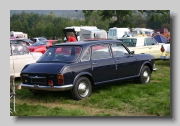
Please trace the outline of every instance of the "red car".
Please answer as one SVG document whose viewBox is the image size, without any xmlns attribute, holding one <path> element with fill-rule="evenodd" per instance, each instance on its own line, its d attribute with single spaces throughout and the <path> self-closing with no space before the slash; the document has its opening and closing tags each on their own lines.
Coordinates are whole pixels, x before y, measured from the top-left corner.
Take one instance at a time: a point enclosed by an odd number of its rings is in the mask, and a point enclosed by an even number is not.
<svg viewBox="0 0 180 126">
<path fill-rule="evenodd" d="M 47 48 L 46 47 L 54 45 L 52 43 L 56 41 L 52 41 L 50 40 L 51 41 L 48 40 L 46 41 L 39 41 L 35 43 L 30 46 L 28 46 L 29 51 L 32 52 L 41 52 L 43 54 L 46 52 Z"/>
</svg>

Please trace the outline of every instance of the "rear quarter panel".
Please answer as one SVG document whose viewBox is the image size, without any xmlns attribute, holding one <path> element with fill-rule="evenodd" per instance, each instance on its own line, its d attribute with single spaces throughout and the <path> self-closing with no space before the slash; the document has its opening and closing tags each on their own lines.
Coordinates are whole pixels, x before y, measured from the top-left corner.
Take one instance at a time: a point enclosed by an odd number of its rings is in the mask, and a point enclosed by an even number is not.
<svg viewBox="0 0 180 126">
<path fill-rule="evenodd" d="M 64 76 L 64 80 L 66 84 L 73 84 L 75 80 L 79 78 L 81 76 L 88 75 L 86 74 L 91 75 L 92 75 L 91 64 L 91 62 L 89 61 L 83 61 L 85 62 L 81 62 L 69 64 L 64 67 L 61 72 Z"/>
</svg>

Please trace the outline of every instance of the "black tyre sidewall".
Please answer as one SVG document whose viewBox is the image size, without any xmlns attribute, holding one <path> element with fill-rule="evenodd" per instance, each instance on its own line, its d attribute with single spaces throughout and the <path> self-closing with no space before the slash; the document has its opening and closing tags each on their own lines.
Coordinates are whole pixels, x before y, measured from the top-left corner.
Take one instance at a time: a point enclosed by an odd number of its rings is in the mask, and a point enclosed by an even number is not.
<svg viewBox="0 0 180 126">
<path fill-rule="evenodd" d="M 151 79 L 151 72 L 149 67 L 148 66 L 144 66 L 141 71 L 139 80 L 141 84 L 146 84 L 150 83 Z M 143 74 L 145 70 L 147 70 L 149 74 L 150 78 L 148 82 L 145 82 L 143 78 Z"/>
<path fill-rule="evenodd" d="M 92 91 L 92 86 L 90 80 L 86 77 L 80 77 L 75 83 L 75 84 L 72 90 L 71 89 L 72 97 L 76 100 L 81 100 L 82 99 L 90 96 Z M 86 81 L 89 85 L 89 90 L 88 94 L 84 97 L 81 97 L 78 92 L 78 87 L 81 81 Z"/>
</svg>

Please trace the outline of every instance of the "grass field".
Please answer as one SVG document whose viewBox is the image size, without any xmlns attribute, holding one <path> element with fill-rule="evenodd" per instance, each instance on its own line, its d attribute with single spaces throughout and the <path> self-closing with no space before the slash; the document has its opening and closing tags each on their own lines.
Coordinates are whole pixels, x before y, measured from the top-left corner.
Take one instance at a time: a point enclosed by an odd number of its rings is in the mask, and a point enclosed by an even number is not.
<svg viewBox="0 0 180 126">
<path fill-rule="evenodd" d="M 158 69 L 157 71 L 152 73 L 152 78 L 150 84 L 139 84 L 134 81 L 123 81 L 115 83 L 112 83 L 106 86 L 93 89 L 92 94 L 90 97 L 79 101 L 73 100 L 69 91 L 63 92 L 54 92 L 44 93 L 36 96 L 32 94 L 29 90 L 24 89 L 18 90 L 16 88 L 16 112 L 9 115 L 14 116 L 170 116 L 170 86 L 170 60 L 164 61 L 160 60 L 156 60 L 156 66 Z M 19 77 L 17 78 L 15 83 L 20 83 Z M 12 108 L 12 102 L 10 99 L 10 105 Z"/>
</svg>

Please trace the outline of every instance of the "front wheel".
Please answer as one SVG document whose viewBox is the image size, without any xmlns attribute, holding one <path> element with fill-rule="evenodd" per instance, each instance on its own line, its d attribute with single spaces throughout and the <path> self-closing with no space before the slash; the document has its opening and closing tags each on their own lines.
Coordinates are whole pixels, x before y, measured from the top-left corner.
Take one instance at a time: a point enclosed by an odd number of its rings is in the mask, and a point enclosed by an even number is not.
<svg viewBox="0 0 180 126">
<path fill-rule="evenodd" d="M 80 77 L 76 82 L 72 90 L 71 90 L 73 98 L 77 100 L 81 100 L 82 99 L 90 96 L 92 91 L 92 86 L 90 80 L 86 77 Z"/>
<path fill-rule="evenodd" d="M 139 79 L 140 83 L 145 84 L 150 83 L 151 77 L 151 72 L 149 67 L 148 66 L 144 66 L 141 71 Z"/>
</svg>

